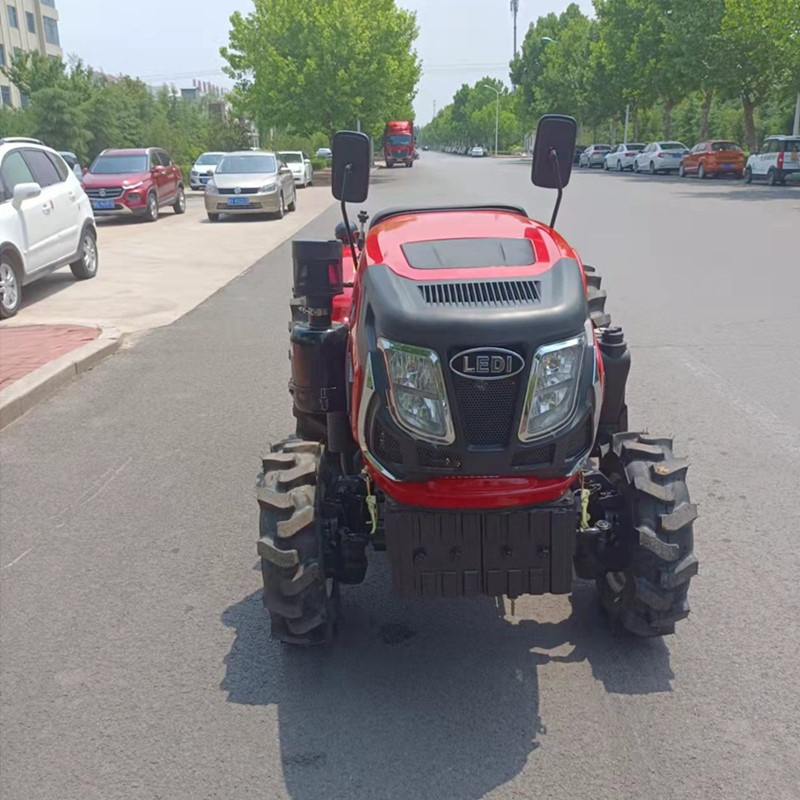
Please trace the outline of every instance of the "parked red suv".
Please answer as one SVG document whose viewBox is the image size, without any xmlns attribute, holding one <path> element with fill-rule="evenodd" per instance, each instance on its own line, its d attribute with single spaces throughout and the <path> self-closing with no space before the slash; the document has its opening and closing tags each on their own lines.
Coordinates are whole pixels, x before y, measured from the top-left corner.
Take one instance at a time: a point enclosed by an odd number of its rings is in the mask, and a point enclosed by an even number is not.
<svg viewBox="0 0 800 800">
<path fill-rule="evenodd" d="M 186 206 L 182 174 L 167 152 L 158 148 L 105 150 L 97 157 L 83 177 L 83 187 L 91 201 L 95 216 L 129 216 L 140 217 L 151 222 L 157 220 L 160 208 L 171 206 L 176 214 L 184 214 Z"/>
</svg>

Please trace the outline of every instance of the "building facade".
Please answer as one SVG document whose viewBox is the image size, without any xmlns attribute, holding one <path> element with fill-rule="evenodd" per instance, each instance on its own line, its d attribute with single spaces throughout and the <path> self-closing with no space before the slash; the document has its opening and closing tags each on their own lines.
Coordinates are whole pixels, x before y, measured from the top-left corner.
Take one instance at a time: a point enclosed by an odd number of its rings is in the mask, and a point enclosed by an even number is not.
<svg viewBox="0 0 800 800">
<path fill-rule="evenodd" d="M 58 58 L 63 58 L 58 25 L 59 16 L 56 6 L 56 0 L 0 0 L 0 66 L 10 65 L 16 55 L 35 51 L 47 56 Z M 24 106 L 28 99 L 11 85 L 7 77 L 0 71 L 0 104 L 16 107 Z"/>
</svg>

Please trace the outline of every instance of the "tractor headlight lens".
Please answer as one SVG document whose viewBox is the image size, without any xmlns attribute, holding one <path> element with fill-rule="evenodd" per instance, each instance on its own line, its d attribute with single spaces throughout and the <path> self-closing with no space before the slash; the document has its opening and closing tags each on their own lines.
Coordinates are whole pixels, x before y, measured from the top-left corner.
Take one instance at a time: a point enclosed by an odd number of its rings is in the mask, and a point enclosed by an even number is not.
<svg viewBox="0 0 800 800">
<path fill-rule="evenodd" d="M 557 428 L 565 422 L 574 410 L 582 362 L 586 346 L 586 336 L 582 335 L 572 339 L 544 346 L 538 349 L 534 358 L 518 437 L 523 441 L 529 441 Z"/>
<path fill-rule="evenodd" d="M 434 351 L 424 348 L 401 344 L 380 338 L 377 345 L 384 355 L 389 383 L 389 398 L 391 411 L 397 424 L 414 436 L 440 443 L 452 443 L 455 438 L 439 356 Z"/>
</svg>

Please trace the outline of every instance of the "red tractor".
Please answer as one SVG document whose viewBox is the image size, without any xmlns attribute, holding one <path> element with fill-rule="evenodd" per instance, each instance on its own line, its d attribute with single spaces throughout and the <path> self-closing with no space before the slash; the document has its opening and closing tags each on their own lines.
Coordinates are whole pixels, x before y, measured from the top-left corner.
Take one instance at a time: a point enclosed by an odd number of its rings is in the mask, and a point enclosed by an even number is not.
<svg viewBox="0 0 800 800">
<path fill-rule="evenodd" d="M 361 203 L 367 198 L 371 155 L 366 135 L 340 131 L 333 146 L 333 195 L 341 201 L 344 223 L 332 241 L 295 241 L 291 385 L 297 431 L 265 454 L 258 484 L 263 595 L 275 638 L 301 646 L 330 642 L 336 630 L 339 586 L 364 581 L 369 548 L 387 553 L 394 591 L 401 596 L 454 597 L 481 595 L 515 597 L 571 591 L 574 577 L 593 580 L 612 627 L 640 636 L 663 636 L 688 615 L 687 588 L 697 571 L 692 528 L 696 513 L 685 484 L 687 464 L 674 457 L 671 440 L 628 431 L 625 393 L 631 358 L 620 327 L 611 326 L 599 277 L 553 229 L 563 190 L 570 178 L 577 126 L 572 118 L 549 114 L 539 122 L 532 165 L 533 184 L 559 190 L 551 226 L 531 220 L 521 207 L 499 206 L 394 209 L 360 217 L 360 229 L 348 222 L 346 203 Z"/>
</svg>

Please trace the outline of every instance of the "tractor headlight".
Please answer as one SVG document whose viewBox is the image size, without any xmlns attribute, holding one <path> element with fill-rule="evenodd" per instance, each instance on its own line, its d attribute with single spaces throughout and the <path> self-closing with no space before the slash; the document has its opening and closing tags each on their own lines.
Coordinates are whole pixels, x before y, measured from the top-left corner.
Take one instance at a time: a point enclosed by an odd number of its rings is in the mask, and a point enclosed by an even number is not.
<svg viewBox="0 0 800 800">
<path fill-rule="evenodd" d="M 411 434 L 421 438 L 440 443 L 452 443 L 455 438 L 439 356 L 434 351 L 424 348 L 401 344 L 380 338 L 377 345 L 384 355 L 389 383 L 389 400 L 392 413 L 397 424 Z"/>
<path fill-rule="evenodd" d="M 572 339 L 540 347 L 535 353 L 518 437 L 523 441 L 529 441 L 557 428 L 565 422 L 574 410 L 583 356 L 586 348 L 586 338 L 584 334 Z"/>
</svg>

